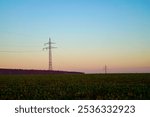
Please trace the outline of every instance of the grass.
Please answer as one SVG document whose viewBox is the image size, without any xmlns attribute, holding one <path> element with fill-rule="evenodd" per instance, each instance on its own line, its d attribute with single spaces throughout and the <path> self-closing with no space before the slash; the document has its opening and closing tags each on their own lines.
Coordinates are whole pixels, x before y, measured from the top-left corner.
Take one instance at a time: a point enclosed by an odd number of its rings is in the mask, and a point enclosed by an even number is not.
<svg viewBox="0 0 150 117">
<path fill-rule="evenodd" d="M 32 100 L 37 99 L 35 100 L 56 99 L 60 100 L 85 99 L 108 99 L 106 100 L 115 99 L 119 99 L 123 100 L 126 99 L 141 100 L 150 99 L 150 74 L 58 74 L 52 75 L 0 75 L 0 99 L 11 100 L 11 99 Z"/>
</svg>

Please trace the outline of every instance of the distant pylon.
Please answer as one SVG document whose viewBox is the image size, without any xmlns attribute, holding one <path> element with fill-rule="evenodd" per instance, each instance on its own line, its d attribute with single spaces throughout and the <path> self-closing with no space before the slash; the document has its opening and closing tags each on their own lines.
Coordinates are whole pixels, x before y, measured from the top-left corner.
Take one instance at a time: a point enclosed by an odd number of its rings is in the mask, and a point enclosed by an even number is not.
<svg viewBox="0 0 150 117">
<path fill-rule="evenodd" d="M 49 49 L 49 70 L 53 70 L 52 63 L 52 48 L 56 48 L 57 47 L 52 47 L 52 44 L 56 44 L 52 42 L 51 43 L 51 38 L 49 38 L 49 42 L 44 44 L 45 47 L 48 43 L 48 47 L 43 48 L 43 50 L 47 49 L 45 50 Z"/>
<path fill-rule="evenodd" d="M 106 64 L 104 68 L 105 74 L 107 74 L 107 68 Z"/>
</svg>

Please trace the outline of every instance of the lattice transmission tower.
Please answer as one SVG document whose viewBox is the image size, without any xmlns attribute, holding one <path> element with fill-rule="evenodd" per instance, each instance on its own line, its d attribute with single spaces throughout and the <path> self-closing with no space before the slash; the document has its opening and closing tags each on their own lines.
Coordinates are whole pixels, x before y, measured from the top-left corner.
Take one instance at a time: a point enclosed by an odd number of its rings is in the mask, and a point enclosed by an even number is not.
<svg viewBox="0 0 150 117">
<path fill-rule="evenodd" d="M 104 69 L 106 75 L 108 71 L 107 72 L 108 69 L 106 65 L 105 64 Z"/>
<path fill-rule="evenodd" d="M 46 50 L 44 49 L 49 50 L 49 64 L 48 62 L 49 66 L 49 70 L 53 70 L 52 63 L 52 49 L 54 48 L 58 48 L 56 47 L 52 47 L 52 44 L 57 44 L 52 42 L 51 43 L 51 38 L 49 38 L 49 42 L 44 44 L 44 46 L 48 45 L 48 47 L 44 47 L 43 50 Z"/>
</svg>

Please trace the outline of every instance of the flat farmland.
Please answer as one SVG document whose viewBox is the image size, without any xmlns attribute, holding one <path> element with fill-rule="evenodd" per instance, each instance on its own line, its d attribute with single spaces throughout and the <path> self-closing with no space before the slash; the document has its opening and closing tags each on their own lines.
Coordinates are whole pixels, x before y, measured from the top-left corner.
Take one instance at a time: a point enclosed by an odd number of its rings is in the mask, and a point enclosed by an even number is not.
<svg viewBox="0 0 150 117">
<path fill-rule="evenodd" d="M 40 74 L 36 75 L 37 74 L 31 75 L 14 75 L 16 74 L 10 75 L 0 75 L 0 99 L 3 100 L 36 100 L 80 100 L 78 99 L 85 100 L 114 100 L 118 99 L 123 100 L 141 100 L 150 99 L 150 74 L 146 73 L 148 74 L 52 74 L 48 75 L 44 74 L 45 75 Z"/>
</svg>

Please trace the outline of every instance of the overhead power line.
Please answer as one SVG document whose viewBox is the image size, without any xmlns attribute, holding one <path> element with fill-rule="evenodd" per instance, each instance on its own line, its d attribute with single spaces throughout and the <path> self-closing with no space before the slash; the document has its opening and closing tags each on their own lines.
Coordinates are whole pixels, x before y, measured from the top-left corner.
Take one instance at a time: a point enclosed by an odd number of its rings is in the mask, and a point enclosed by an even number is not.
<svg viewBox="0 0 150 117">
<path fill-rule="evenodd" d="M 0 53 L 28 53 L 39 52 L 43 52 L 41 51 L 0 51 Z"/>
</svg>

